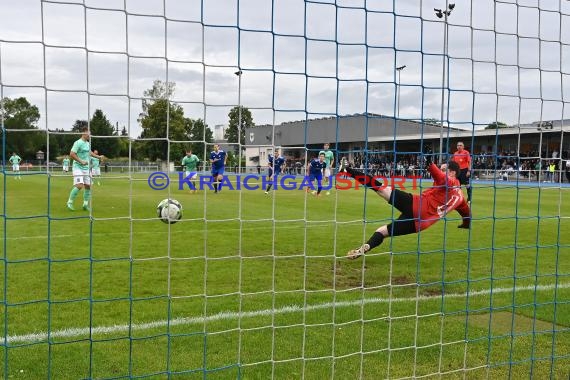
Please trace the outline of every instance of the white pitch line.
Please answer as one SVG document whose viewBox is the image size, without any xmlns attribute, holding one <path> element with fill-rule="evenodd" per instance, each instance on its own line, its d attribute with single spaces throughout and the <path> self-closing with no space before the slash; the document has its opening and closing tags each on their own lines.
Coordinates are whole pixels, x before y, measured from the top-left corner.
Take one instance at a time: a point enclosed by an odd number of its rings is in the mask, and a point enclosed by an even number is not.
<svg viewBox="0 0 570 380">
<path fill-rule="evenodd" d="M 22 335 L 13 335 L 0 339 L 0 345 L 5 345 L 6 340 L 9 344 L 45 342 L 49 339 L 60 338 L 75 338 L 91 334 L 91 336 L 96 335 L 123 333 L 133 330 L 139 331 L 170 326 L 190 325 L 223 320 L 235 320 L 241 318 L 252 318 L 256 317 L 314 311 L 336 307 L 351 307 L 369 304 L 377 304 L 393 302 L 400 303 L 437 300 L 443 297 L 440 295 L 427 296 L 396 298 L 391 299 L 383 298 L 366 298 L 362 300 L 330 302 L 305 306 L 299 305 L 291 305 L 276 309 L 267 309 L 240 313 L 236 312 L 222 312 L 206 317 L 187 317 L 143 323 L 127 325 L 128 324 L 96 327 L 91 328 L 87 327 L 63 329 L 50 332 L 41 332 Z M 555 289 L 555 284 L 549 285 L 531 285 L 514 288 L 494 288 L 492 294 L 527 291 L 550 291 Z M 491 294 L 491 290 L 479 290 L 468 293 L 452 293 L 443 295 L 444 298 L 456 298 L 485 296 Z M 558 284 L 558 289 L 570 289 L 570 283 Z"/>
</svg>

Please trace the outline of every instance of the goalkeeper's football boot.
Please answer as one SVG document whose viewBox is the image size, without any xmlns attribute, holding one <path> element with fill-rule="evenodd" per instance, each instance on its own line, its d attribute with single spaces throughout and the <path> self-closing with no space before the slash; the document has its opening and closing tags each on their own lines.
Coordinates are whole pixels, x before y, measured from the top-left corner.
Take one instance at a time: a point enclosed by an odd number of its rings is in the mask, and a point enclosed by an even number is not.
<svg viewBox="0 0 570 380">
<path fill-rule="evenodd" d="M 369 244 L 365 244 L 360 247 L 356 249 L 350 250 L 347 254 L 347 258 L 352 260 L 355 259 L 356 259 L 362 256 L 369 250 L 370 250 L 370 246 Z"/>
<path fill-rule="evenodd" d="M 67 209 L 71 211 L 75 211 L 75 208 L 73 206 L 73 202 L 69 202 L 68 200 L 67 205 Z"/>
</svg>

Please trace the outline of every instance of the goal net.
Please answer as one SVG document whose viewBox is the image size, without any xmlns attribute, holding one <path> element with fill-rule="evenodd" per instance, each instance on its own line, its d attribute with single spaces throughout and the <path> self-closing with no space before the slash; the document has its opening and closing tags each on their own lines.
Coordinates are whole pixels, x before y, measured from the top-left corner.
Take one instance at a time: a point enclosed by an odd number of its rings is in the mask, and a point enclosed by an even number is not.
<svg viewBox="0 0 570 380">
<path fill-rule="evenodd" d="M 0 308 L 0 369 L 2 378 L 278 378 L 504 378 L 509 377 L 566 378 L 570 372 L 570 191 L 570 116 L 570 2 L 563 0 L 378 1 L 364 0 L 21 0 L 0 2 L 0 122 L 2 129 Z M 453 160 L 461 142 L 469 154 L 468 177 L 461 191 L 469 198 L 472 215 L 470 229 L 458 228 L 462 218 L 454 212 L 420 233 L 390 238 L 355 261 L 346 259 L 347 252 L 363 246 L 379 227 L 395 222 L 400 212 L 371 190 L 337 173 L 341 160 L 406 192 L 417 194 L 433 186 L 425 162 Z M 182 204 L 181 220 L 166 224 L 156 207 L 165 198 Z M 322 174 L 322 190 L 315 183 Z"/>
</svg>

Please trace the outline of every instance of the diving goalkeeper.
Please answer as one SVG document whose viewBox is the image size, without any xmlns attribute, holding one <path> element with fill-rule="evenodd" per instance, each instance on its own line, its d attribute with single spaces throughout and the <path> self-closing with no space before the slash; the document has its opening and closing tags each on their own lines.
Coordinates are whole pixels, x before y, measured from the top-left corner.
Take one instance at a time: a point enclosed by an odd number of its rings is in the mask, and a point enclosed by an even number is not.
<svg viewBox="0 0 570 380">
<path fill-rule="evenodd" d="M 433 186 L 425 190 L 419 195 L 408 193 L 382 184 L 371 176 L 350 167 L 344 157 L 339 168 L 339 173 L 344 172 L 360 183 L 373 190 L 390 204 L 401 212 L 400 216 L 390 224 L 379 227 L 366 243 L 360 247 L 349 251 L 347 255 L 348 259 L 355 259 L 363 255 L 381 244 L 386 237 L 392 237 L 414 233 L 424 230 L 438 221 L 451 211 L 457 210 L 463 219 L 462 224 L 457 227 L 469 229 L 470 225 L 470 208 L 464 198 L 457 176 L 460 172 L 459 165 L 452 160 L 447 164 L 442 164 L 441 169 L 431 162 L 427 168 L 434 180 Z"/>
</svg>

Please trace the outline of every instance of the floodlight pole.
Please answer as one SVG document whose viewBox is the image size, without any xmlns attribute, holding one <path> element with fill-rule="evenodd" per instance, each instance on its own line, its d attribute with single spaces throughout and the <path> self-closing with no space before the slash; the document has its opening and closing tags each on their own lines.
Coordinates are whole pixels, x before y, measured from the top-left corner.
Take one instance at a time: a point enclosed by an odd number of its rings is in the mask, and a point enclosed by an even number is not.
<svg viewBox="0 0 570 380">
<path fill-rule="evenodd" d="M 242 124 L 241 120 L 242 118 L 241 95 L 241 82 L 243 71 L 239 70 L 234 73 L 238 78 L 238 126 L 237 130 L 238 138 L 238 172 L 241 172 L 241 159 L 242 149 L 241 144 Z"/>
<path fill-rule="evenodd" d="M 449 4 L 449 1 L 446 0 L 446 6 L 443 11 L 439 9 L 435 9 L 436 15 L 439 18 L 444 18 L 444 34 L 442 62 L 442 79 L 441 102 L 440 125 L 439 159 L 439 163 L 443 163 L 443 142 L 444 120 L 445 87 L 446 79 L 446 60 L 448 53 L 448 18 L 455 6 L 454 4 Z"/>
<path fill-rule="evenodd" d="M 399 122 L 400 101 L 401 83 L 401 71 L 405 69 L 406 68 L 406 64 L 402 66 L 396 67 L 396 69 L 398 73 L 397 94 L 397 112 L 396 117 Z"/>
</svg>

